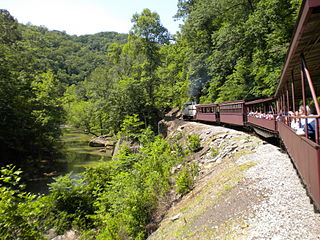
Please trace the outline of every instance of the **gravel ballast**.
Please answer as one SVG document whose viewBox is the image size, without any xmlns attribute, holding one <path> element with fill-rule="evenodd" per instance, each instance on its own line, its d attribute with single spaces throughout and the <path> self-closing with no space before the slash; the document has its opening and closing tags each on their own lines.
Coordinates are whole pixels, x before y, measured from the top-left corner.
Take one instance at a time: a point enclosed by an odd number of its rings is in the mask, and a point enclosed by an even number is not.
<svg viewBox="0 0 320 240">
<path fill-rule="evenodd" d="M 258 164 L 246 171 L 246 177 L 250 179 L 257 180 L 250 187 L 258 192 L 262 192 L 265 197 L 264 201 L 254 207 L 254 216 L 245 219 L 249 227 L 247 239 L 304 239 L 320 239 L 320 217 L 319 213 L 315 213 L 314 208 L 298 175 L 289 157 L 286 153 L 282 153 L 278 147 L 268 144 L 258 146 L 255 153 L 241 157 L 237 162 L 242 163 L 248 161 L 254 161 Z"/>
</svg>

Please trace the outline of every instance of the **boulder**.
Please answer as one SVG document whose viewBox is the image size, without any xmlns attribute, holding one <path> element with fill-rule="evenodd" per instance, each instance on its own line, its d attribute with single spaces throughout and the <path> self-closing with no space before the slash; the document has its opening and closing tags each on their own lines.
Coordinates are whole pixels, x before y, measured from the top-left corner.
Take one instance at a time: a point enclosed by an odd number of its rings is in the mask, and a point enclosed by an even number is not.
<svg viewBox="0 0 320 240">
<path fill-rule="evenodd" d="M 96 137 L 90 140 L 89 145 L 89 146 L 94 147 L 113 147 L 114 145 L 114 141 L 112 141 L 110 136 L 105 135 L 101 135 L 103 136 Z"/>
</svg>

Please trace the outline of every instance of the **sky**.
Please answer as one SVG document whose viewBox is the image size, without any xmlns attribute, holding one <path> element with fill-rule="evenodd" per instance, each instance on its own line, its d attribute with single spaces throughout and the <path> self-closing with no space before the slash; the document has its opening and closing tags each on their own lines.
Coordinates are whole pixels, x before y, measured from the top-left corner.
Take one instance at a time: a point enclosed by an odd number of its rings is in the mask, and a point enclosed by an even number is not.
<svg viewBox="0 0 320 240">
<path fill-rule="evenodd" d="M 173 34 L 179 30 L 179 25 L 181 21 L 174 21 L 173 17 L 177 11 L 177 0 L 0 0 L 0 9 L 5 9 L 9 11 L 13 17 L 21 23 L 25 24 L 30 23 L 37 26 L 44 26 L 51 30 L 65 31 L 71 35 L 93 34 L 98 32 L 109 31 L 115 31 L 121 33 L 128 33 L 132 26 L 131 19 L 134 13 L 141 13 L 144 8 L 148 8 L 153 12 L 157 12 L 160 16 L 161 23 L 165 27 Z"/>
</svg>

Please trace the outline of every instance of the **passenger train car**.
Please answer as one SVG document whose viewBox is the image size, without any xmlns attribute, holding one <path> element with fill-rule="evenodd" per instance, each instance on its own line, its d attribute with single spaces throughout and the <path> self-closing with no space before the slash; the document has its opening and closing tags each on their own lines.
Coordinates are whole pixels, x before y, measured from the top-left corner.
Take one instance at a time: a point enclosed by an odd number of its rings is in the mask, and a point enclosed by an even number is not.
<svg viewBox="0 0 320 240">
<path fill-rule="evenodd" d="M 184 117 L 198 121 L 249 127 L 264 137 L 279 137 L 285 146 L 305 185 L 309 195 L 313 201 L 316 208 L 320 211 L 320 160 L 319 127 L 320 109 L 318 101 L 320 93 L 320 0 L 304 0 L 302 4 L 296 26 L 286 58 L 276 92 L 272 98 L 260 99 L 252 101 L 246 100 L 239 100 L 230 102 L 206 104 L 198 104 L 192 103 L 187 106 L 193 111 L 184 111 Z M 296 112 L 301 104 L 306 110 L 308 103 L 312 103 L 315 108 L 315 112 L 311 115 L 297 115 Z M 303 121 L 308 123 L 313 121 L 315 135 L 311 136 L 308 129 L 312 127 L 307 124 L 302 125 Z M 299 127 L 302 128 L 302 134 L 297 132 L 292 126 L 294 122 L 299 123 Z"/>
</svg>

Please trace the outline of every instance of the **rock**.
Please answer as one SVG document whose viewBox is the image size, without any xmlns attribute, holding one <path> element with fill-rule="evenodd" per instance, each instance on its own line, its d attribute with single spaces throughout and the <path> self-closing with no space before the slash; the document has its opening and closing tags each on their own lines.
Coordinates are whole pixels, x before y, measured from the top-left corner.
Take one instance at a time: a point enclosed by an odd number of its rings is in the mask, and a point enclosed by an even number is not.
<svg viewBox="0 0 320 240">
<path fill-rule="evenodd" d="M 57 235 L 55 229 L 51 228 L 53 229 L 49 229 L 47 233 L 48 234 L 46 234 L 43 236 L 47 239 L 55 239 L 53 238 L 57 237 Z"/>
<path fill-rule="evenodd" d="M 52 239 L 53 240 L 75 240 L 79 238 L 79 234 L 75 231 L 73 230 L 69 230 L 69 231 L 64 234 L 65 235 L 60 235 Z"/>
<path fill-rule="evenodd" d="M 163 135 L 161 136 L 165 137 L 167 136 L 168 126 L 166 123 L 167 123 L 166 121 L 162 120 L 158 123 L 158 134 Z"/>
<path fill-rule="evenodd" d="M 114 145 L 114 141 L 111 140 L 110 137 L 111 136 L 104 135 L 97 137 L 96 137 L 91 140 L 90 139 L 89 146 L 94 147 L 104 147 L 109 146 L 113 147 Z"/>
<path fill-rule="evenodd" d="M 173 174 L 177 172 L 181 169 L 183 165 L 181 164 L 178 165 L 172 168 L 171 173 Z"/>
<path fill-rule="evenodd" d="M 171 216 L 171 221 L 175 221 L 179 219 L 181 215 L 181 213 L 178 213 L 178 214 L 172 217 Z"/>
<path fill-rule="evenodd" d="M 52 171 L 54 172 L 47 173 L 43 173 L 44 176 L 51 177 L 59 175 L 60 174 L 56 171 Z"/>
<path fill-rule="evenodd" d="M 182 115 L 182 114 L 179 108 L 173 108 L 171 111 L 166 114 L 165 115 L 164 120 L 167 121 L 171 121 L 175 119 L 177 119 L 183 116 Z"/>
</svg>

